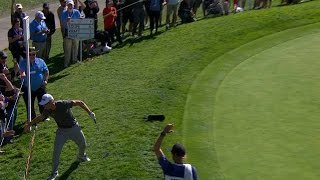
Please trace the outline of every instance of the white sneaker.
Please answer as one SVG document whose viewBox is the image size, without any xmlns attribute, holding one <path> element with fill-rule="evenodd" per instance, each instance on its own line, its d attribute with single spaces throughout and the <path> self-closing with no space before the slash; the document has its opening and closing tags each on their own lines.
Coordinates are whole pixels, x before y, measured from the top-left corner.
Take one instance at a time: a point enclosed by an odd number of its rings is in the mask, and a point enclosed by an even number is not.
<svg viewBox="0 0 320 180">
<path fill-rule="evenodd" d="M 102 49 L 103 52 L 109 52 L 113 49 L 112 48 L 106 45 L 106 47 L 105 45 Z"/>
<path fill-rule="evenodd" d="M 85 155 L 81 157 L 78 157 L 78 161 L 83 162 L 88 162 L 92 160 L 86 155 Z"/>
<path fill-rule="evenodd" d="M 106 48 L 110 50 L 113 48 L 107 45 L 105 45 L 105 49 Z"/>
<path fill-rule="evenodd" d="M 46 118 L 45 121 L 50 121 L 50 118 Z"/>
<path fill-rule="evenodd" d="M 53 173 L 46 179 L 49 180 L 55 180 L 55 177 L 56 179 L 58 175 L 59 177 L 58 171 L 57 171 Z"/>
</svg>

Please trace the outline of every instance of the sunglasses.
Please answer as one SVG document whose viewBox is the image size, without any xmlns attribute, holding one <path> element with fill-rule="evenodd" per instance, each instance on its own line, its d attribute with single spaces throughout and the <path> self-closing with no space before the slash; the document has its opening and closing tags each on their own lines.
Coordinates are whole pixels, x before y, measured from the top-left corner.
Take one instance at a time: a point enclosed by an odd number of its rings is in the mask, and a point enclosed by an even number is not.
<svg viewBox="0 0 320 180">
<path fill-rule="evenodd" d="M 29 53 L 29 56 L 35 56 L 37 54 L 33 53 Z"/>
</svg>

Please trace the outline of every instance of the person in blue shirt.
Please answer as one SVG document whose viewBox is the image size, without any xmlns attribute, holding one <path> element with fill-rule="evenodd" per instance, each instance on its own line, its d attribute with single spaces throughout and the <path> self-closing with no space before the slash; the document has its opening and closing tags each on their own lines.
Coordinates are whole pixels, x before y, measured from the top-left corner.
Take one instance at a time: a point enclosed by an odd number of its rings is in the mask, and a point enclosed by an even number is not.
<svg viewBox="0 0 320 180">
<path fill-rule="evenodd" d="M 147 0 L 147 2 L 146 2 L 149 7 L 149 11 L 150 27 L 150 33 L 151 37 L 154 33 L 156 34 L 158 32 L 159 20 L 161 13 L 163 4 L 164 6 L 165 4 L 164 0 Z"/>
<path fill-rule="evenodd" d="M 76 63 L 77 61 L 78 53 L 79 41 L 78 39 L 74 39 L 70 37 L 68 37 L 68 24 L 70 21 L 70 19 L 80 19 L 81 17 L 80 11 L 74 8 L 75 5 L 73 0 L 67 0 L 66 5 L 67 3 L 67 10 L 63 11 L 61 15 L 62 29 L 64 29 L 64 37 L 63 41 L 64 45 L 63 44 L 64 52 L 64 67 L 68 67 L 70 65 L 70 61 L 72 63 Z"/>
<path fill-rule="evenodd" d="M 189 164 L 185 164 L 184 162 L 186 151 L 183 145 L 177 143 L 173 145 L 171 152 L 174 163 L 171 163 L 166 157 L 163 152 L 161 148 L 161 145 L 166 134 L 173 132 L 173 130 L 172 130 L 174 126 L 173 124 L 168 124 L 160 134 L 160 135 L 154 145 L 154 150 L 157 157 L 159 163 L 163 171 L 165 180 L 197 180 L 198 178 L 197 172 L 195 168 Z"/>
<path fill-rule="evenodd" d="M 47 34 L 51 32 L 50 31 L 47 26 L 44 20 L 46 18 L 43 12 L 41 11 L 37 11 L 35 15 L 35 19 L 30 23 L 30 37 L 32 41 L 32 46 L 34 46 L 38 51 L 37 56 L 42 59 L 45 59 L 46 57 L 46 51 L 47 53 L 46 46 Z"/>
<path fill-rule="evenodd" d="M 30 71 L 30 75 L 31 95 L 31 119 L 35 118 L 36 114 L 34 106 L 35 98 L 37 98 L 38 102 L 40 102 L 43 95 L 47 93 L 46 88 L 47 82 L 48 84 L 49 72 L 48 67 L 43 59 L 36 57 L 36 50 L 33 46 L 29 48 Z M 22 88 L 23 94 L 23 98 L 27 109 L 28 107 L 28 96 L 27 73 L 27 59 L 24 59 L 19 62 L 21 79 L 24 79 Z M 42 105 L 39 105 L 39 109 L 40 113 L 42 113 L 44 108 Z"/>
</svg>

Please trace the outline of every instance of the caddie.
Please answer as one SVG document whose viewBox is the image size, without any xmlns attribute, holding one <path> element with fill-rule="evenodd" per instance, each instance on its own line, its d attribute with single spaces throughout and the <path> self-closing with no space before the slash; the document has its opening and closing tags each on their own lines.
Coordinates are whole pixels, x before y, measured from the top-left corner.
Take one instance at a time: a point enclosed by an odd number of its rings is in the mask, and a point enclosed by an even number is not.
<svg viewBox="0 0 320 180">
<path fill-rule="evenodd" d="M 52 173 L 48 179 L 55 179 L 58 175 L 58 169 L 60 156 L 63 146 L 67 140 L 72 140 L 78 145 L 79 151 L 77 158 L 80 162 L 90 161 L 85 151 L 86 147 L 86 141 L 82 130 L 72 112 L 71 109 L 74 106 L 79 106 L 89 114 L 90 118 L 94 120 L 96 119 L 95 115 L 83 101 L 79 100 L 59 100 L 55 101 L 52 95 L 48 94 L 44 94 L 39 104 L 44 106 L 44 110 L 41 115 L 38 116 L 31 121 L 25 124 L 25 131 L 29 131 L 30 127 L 31 126 L 38 123 L 43 121 L 50 116 L 55 119 L 58 127 L 56 134 L 54 145 L 53 155 L 52 160 Z"/>
</svg>

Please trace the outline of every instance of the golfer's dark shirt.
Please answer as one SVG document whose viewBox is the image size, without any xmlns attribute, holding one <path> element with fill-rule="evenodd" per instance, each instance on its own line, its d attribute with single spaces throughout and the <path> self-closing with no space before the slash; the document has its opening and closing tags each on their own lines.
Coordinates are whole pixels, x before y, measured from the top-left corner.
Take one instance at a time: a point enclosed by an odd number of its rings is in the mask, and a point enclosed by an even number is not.
<svg viewBox="0 0 320 180">
<path fill-rule="evenodd" d="M 55 101 L 55 103 L 56 109 L 54 110 L 45 109 L 42 114 L 42 116 L 43 114 L 46 118 L 50 116 L 54 118 L 59 128 L 70 128 L 74 126 L 77 122 L 76 118 L 74 117 L 72 111 L 71 112 L 72 105 L 73 107 L 72 101 L 64 100 L 58 100 L 60 101 Z"/>
</svg>

